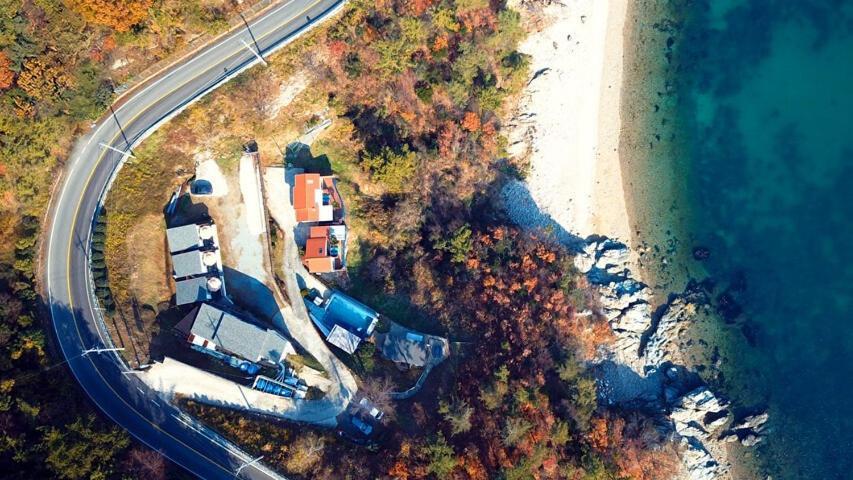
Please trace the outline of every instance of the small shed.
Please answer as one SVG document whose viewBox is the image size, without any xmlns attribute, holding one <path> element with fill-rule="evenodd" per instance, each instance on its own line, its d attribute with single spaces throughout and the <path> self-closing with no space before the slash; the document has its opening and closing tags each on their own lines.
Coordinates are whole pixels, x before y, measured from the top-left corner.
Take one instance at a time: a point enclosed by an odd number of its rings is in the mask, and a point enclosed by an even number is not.
<svg viewBox="0 0 853 480">
<path fill-rule="evenodd" d="M 334 325 L 326 339 L 330 343 L 334 345 L 349 354 L 353 354 L 356 350 L 361 340 L 358 336 L 338 325 Z"/>
</svg>

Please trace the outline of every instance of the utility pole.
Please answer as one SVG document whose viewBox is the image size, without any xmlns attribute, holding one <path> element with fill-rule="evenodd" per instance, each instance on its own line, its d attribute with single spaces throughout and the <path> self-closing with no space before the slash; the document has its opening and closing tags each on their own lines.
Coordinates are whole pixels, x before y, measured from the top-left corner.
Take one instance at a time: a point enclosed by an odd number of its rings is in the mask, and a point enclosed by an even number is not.
<svg viewBox="0 0 853 480">
<path fill-rule="evenodd" d="M 248 23 L 242 13 L 239 14 L 245 25 L 248 32 L 255 46 L 255 50 L 252 49 L 246 42 L 241 39 L 241 41 L 244 45 L 248 49 L 266 66 L 268 66 L 268 64 L 265 60 L 260 54 L 260 48 L 250 28 Z"/>
<path fill-rule="evenodd" d="M 113 147 L 106 144 L 100 141 L 99 145 L 103 148 L 105 148 L 116 152 L 120 154 L 129 156 L 130 157 L 135 159 L 136 157 L 129 151 L 126 152 Z"/>
<path fill-rule="evenodd" d="M 268 64 L 264 58 L 244 40 L 241 37 L 241 41 L 247 49 L 257 57 L 264 65 L 264 66 L 268 66 Z"/>
<path fill-rule="evenodd" d="M 122 351 L 125 349 L 123 348 L 92 348 L 90 349 L 84 350 L 81 354 L 81 356 L 86 356 L 91 353 L 95 353 L 98 354 L 108 352 L 113 352 Z"/>
<path fill-rule="evenodd" d="M 119 129 L 123 139 L 126 143 L 129 148 L 131 144 L 131 143 L 128 139 L 120 122 L 119 121 L 116 113 L 112 106 L 110 104 L 109 109 L 115 122 Z"/>
<path fill-rule="evenodd" d="M 235 477 L 239 477 L 240 472 L 245 468 L 258 462 L 262 459 L 263 459 L 263 456 L 261 456 L 244 463 L 237 469 L 235 473 Z"/>
</svg>

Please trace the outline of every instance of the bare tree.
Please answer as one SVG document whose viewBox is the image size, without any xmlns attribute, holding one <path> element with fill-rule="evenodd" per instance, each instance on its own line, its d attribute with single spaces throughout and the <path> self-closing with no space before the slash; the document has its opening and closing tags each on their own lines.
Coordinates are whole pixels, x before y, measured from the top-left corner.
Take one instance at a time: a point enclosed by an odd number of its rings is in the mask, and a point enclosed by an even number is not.
<svg viewBox="0 0 853 480">
<path fill-rule="evenodd" d="M 319 463 L 322 458 L 325 447 L 325 442 L 323 438 L 313 433 L 307 433 L 297 438 L 288 450 L 287 465 L 287 469 L 298 474 L 306 474 Z"/>
<path fill-rule="evenodd" d="M 395 409 L 394 402 L 390 395 L 395 389 L 392 380 L 386 376 L 382 377 L 370 377 L 364 380 L 362 391 L 365 396 L 380 410 L 385 414 L 383 420 L 389 420 L 395 416 Z"/>
<path fill-rule="evenodd" d="M 167 465 L 164 457 L 158 452 L 145 447 L 134 447 L 129 451 L 125 466 L 126 470 L 130 473 L 134 474 L 134 478 L 142 480 L 165 480 L 167 477 Z"/>
</svg>

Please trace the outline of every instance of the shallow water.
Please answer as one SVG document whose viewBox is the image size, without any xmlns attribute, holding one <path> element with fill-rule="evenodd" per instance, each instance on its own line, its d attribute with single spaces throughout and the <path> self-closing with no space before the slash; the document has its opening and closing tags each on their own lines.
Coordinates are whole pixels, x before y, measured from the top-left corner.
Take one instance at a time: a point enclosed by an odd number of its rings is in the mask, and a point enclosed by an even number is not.
<svg viewBox="0 0 853 480">
<path fill-rule="evenodd" d="M 764 469 L 776 479 L 839 479 L 853 476 L 853 314 L 853 52 L 853 1 L 776 1 L 717 0 L 686 3 L 674 37 L 677 73 L 670 73 L 679 100 L 676 134 L 687 141 L 684 171 L 674 173 L 687 181 L 686 198 L 681 199 L 691 243 L 709 246 L 711 254 L 704 267 L 721 286 L 735 282 L 745 287 L 732 296 L 744 311 L 732 328 L 740 328 L 744 337 L 731 344 L 722 388 L 744 407 L 770 406 L 772 433 L 758 451 Z"/>
</svg>

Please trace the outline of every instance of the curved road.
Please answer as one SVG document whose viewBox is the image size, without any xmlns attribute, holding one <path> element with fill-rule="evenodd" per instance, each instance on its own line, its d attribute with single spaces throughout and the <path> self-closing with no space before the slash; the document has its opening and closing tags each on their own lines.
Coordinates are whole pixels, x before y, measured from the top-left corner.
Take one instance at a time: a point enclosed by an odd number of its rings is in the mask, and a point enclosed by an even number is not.
<svg viewBox="0 0 853 480">
<path fill-rule="evenodd" d="M 241 478 L 276 478 L 275 473 L 256 463 L 247 464 L 248 457 L 231 445 L 201 428 L 158 397 L 132 374 L 114 352 L 83 354 L 84 350 L 109 346 L 100 328 L 96 301 L 92 300 L 89 278 L 87 254 L 94 215 L 114 173 L 122 162 L 123 154 L 101 147 L 106 144 L 125 153 L 160 125 L 199 98 L 260 60 L 245 45 L 259 46 L 262 55 L 270 53 L 338 9 L 344 0 L 287 0 L 267 10 L 249 24 L 251 33 L 245 28 L 239 28 L 125 96 L 115 113 L 98 124 L 92 133 L 79 141 L 65 172 L 66 177 L 54 201 L 46 257 L 46 287 L 54 326 L 60 346 L 73 374 L 96 405 L 114 421 L 138 439 L 201 478 L 234 478 L 238 470 Z"/>
</svg>

